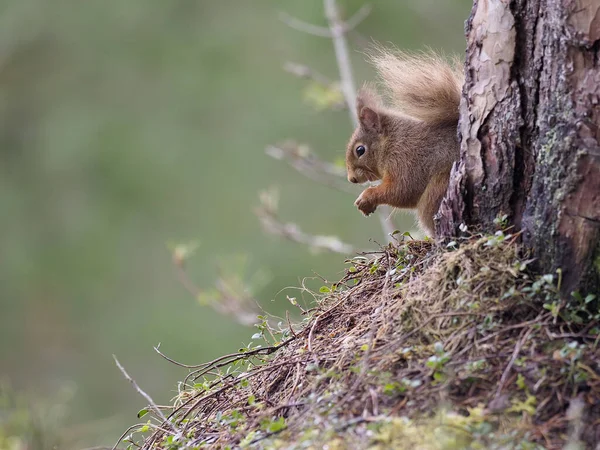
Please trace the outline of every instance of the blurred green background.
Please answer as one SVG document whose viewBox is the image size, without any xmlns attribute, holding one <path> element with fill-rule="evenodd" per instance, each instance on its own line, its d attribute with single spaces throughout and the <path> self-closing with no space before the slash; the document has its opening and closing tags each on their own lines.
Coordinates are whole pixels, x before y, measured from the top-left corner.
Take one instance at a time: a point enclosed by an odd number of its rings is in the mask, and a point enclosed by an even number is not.
<svg viewBox="0 0 600 450">
<path fill-rule="evenodd" d="M 342 159 L 351 128 L 346 112 L 317 111 L 302 99 L 308 81 L 295 78 L 281 69 L 285 61 L 304 63 L 335 80 L 337 72 L 331 41 L 289 29 L 278 17 L 281 11 L 324 26 L 322 0 L 85 0 L 2 0 L 0 8 L 0 205 L 2 213 L 0 240 L 0 378 L 26 396 L 25 404 L 66 403 L 66 413 L 60 429 L 61 449 L 112 445 L 145 403 L 117 371 L 111 355 L 116 354 L 138 383 L 161 403 L 169 402 L 186 371 L 162 360 L 152 349 L 159 341 L 167 355 L 189 364 L 202 362 L 247 343 L 254 332 L 202 306 L 177 283 L 167 245 L 169 241 L 198 240 L 199 247 L 189 266 L 189 274 L 201 286 L 210 287 L 216 276 L 217 260 L 239 254 L 249 254 L 251 267 L 269 270 L 273 279 L 256 294 L 267 311 L 281 311 L 288 307 L 283 287 L 299 285 L 301 278 L 317 273 L 335 280 L 344 266 L 342 255 L 316 254 L 299 245 L 264 234 L 254 213 L 260 191 L 272 185 L 280 188 L 280 217 L 297 223 L 307 232 L 334 235 L 363 248 L 385 241 L 377 218 L 364 219 L 353 207 L 354 197 L 312 183 L 288 166 L 265 155 L 265 146 L 290 138 L 309 144 L 321 158 L 331 161 Z M 372 38 L 408 49 L 431 47 L 463 54 L 463 25 L 471 6 L 471 0 L 374 0 L 372 13 L 349 37 L 357 84 L 372 77 L 361 53 Z M 413 216 L 401 213 L 394 217 L 398 229 L 414 228 Z M 357 1 L 339 1 L 344 15 L 350 15 L 363 4 Z"/>
</svg>

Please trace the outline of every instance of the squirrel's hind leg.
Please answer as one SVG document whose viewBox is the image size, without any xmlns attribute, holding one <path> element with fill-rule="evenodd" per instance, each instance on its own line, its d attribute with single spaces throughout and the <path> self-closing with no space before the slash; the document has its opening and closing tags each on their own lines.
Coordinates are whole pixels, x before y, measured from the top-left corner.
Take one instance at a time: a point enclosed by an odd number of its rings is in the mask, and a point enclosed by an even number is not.
<svg viewBox="0 0 600 450">
<path fill-rule="evenodd" d="M 419 220 L 421 226 L 427 235 L 433 237 L 435 234 L 434 216 L 438 211 L 442 200 L 445 195 L 449 181 L 450 172 L 444 172 L 436 174 L 432 177 L 419 201 L 417 208 L 417 213 Z"/>
</svg>

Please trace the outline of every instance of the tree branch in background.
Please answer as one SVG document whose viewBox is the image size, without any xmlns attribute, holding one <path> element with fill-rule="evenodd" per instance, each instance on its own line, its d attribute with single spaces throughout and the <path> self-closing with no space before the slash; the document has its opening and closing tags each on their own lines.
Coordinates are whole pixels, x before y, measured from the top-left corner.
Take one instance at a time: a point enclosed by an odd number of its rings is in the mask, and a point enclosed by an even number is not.
<svg viewBox="0 0 600 450">
<path fill-rule="evenodd" d="M 347 103 L 351 121 L 355 128 L 359 125 L 358 118 L 355 107 L 355 102 L 356 92 L 347 44 L 345 37 L 345 30 L 344 23 L 341 19 L 337 8 L 337 4 L 335 0 L 324 0 L 324 4 L 325 14 L 327 18 L 331 35 L 333 42 L 339 72 L 342 91 L 346 102 Z"/>
<path fill-rule="evenodd" d="M 168 420 L 161 410 L 149 395 L 139 387 L 135 380 L 131 377 L 120 363 L 115 355 L 113 353 L 113 358 L 118 368 L 126 379 L 131 383 L 134 388 L 141 396 L 145 398 L 148 403 L 150 409 L 155 413 L 165 426 L 168 426 L 174 433 L 177 437 L 181 437 L 182 435 L 181 431 L 171 422 Z"/>
<path fill-rule="evenodd" d="M 329 85 L 333 84 L 332 80 L 318 72 L 305 65 L 293 62 L 286 62 L 283 67 L 285 71 L 298 77 L 311 80 L 323 85 Z"/>
<path fill-rule="evenodd" d="M 266 154 L 278 160 L 283 160 L 289 163 L 292 167 L 305 176 L 326 186 L 345 192 L 357 195 L 358 191 L 345 180 L 346 173 L 344 169 L 332 163 L 321 160 L 305 145 L 298 144 L 292 141 L 289 141 L 277 146 L 270 146 L 266 148 Z"/>
<path fill-rule="evenodd" d="M 299 31 L 319 37 L 330 38 L 330 39 L 334 38 L 334 34 L 330 28 L 318 26 L 301 20 L 282 11 L 280 14 L 280 20 L 290 27 Z M 351 31 L 359 25 L 364 20 L 368 17 L 372 9 L 371 4 L 365 4 L 355 14 L 346 21 L 340 23 L 343 34 Z"/>
<path fill-rule="evenodd" d="M 289 62 L 284 65 L 284 70 L 296 76 L 310 80 L 322 89 L 321 96 L 326 96 L 325 100 L 316 102 L 318 107 L 325 105 L 328 109 L 341 109 L 343 104 L 349 115 L 353 127 L 358 127 L 358 117 L 355 106 L 356 91 L 346 38 L 346 34 L 366 19 L 371 11 L 371 5 L 365 5 L 346 21 L 341 20 L 336 0 L 322 0 L 328 27 L 323 27 L 302 21 L 285 13 L 280 14 L 281 20 L 292 28 L 316 36 L 330 38 L 333 42 L 340 80 L 339 85 L 307 66 Z M 286 161 L 301 174 L 312 180 L 340 191 L 355 194 L 359 193 L 345 181 L 346 171 L 334 164 L 321 160 L 311 153 L 309 147 L 292 142 L 288 142 L 281 145 L 267 147 L 266 153 L 273 158 Z M 263 228 L 267 232 L 308 246 L 314 250 L 324 250 L 346 254 L 353 253 L 355 249 L 334 236 L 311 235 L 304 232 L 295 223 L 282 223 L 277 214 L 277 195 L 271 192 L 264 192 L 260 194 L 261 205 L 256 211 Z M 378 216 L 387 241 L 393 242 L 394 227 L 390 219 L 391 211 L 390 207 L 379 207 Z"/>
<path fill-rule="evenodd" d="M 285 71 L 300 78 L 306 79 L 310 81 L 304 91 L 305 100 L 309 102 L 319 110 L 328 109 L 336 111 L 346 109 L 347 105 L 342 94 L 339 82 L 332 81 L 318 72 L 305 65 L 290 62 L 286 62 L 283 67 Z"/>
<path fill-rule="evenodd" d="M 261 312 L 257 302 L 252 294 L 251 284 L 243 279 L 241 274 L 226 270 L 223 266 L 219 266 L 219 273 L 214 289 L 202 289 L 193 282 L 186 271 L 185 262 L 194 251 L 196 246 L 180 244 L 172 247 L 172 259 L 179 281 L 192 296 L 202 304 L 210 306 L 217 312 L 228 317 L 232 317 L 241 325 L 250 326 L 256 323 L 256 318 Z"/>
<path fill-rule="evenodd" d="M 332 36 L 330 31 L 328 28 L 315 25 L 305 22 L 290 15 L 282 11 L 279 16 L 281 21 L 283 22 L 291 28 L 309 34 L 320 37 L 331 38 Z"/>
<path fill-rule="evenodd" d="M 260 193 L 261 206 L 257 208 L 256 213 L 261 222 L 263 229 L 268 233 L 279 236 L 288 240 L 306 245 L 316 251 L 326 251 L 344 254 L 345 255 L 353 254 L 357 251 L 352 245 L 345 243 L 335 236 L 311 235 L 304 232 L 294 223 L 282 223 L 277 214 L 278 194 L 273 190 L 269 191 L 265 191 Z"/>
<path fill-rule="evenodd" d="M 323 87 L 325 92 L 338 94 L 335 90 L 339 89 L 353 126 L 358 127 L 358 120 L 355 104 L 356 91 L 346 37 L 347 33 L 352 30 L 368 17 L 372 9 L 370 5 L 365 5 L 346 21 L 342 20 L 335 0 L 324 0 L 324 9 L 328 24 L 327 28 L 308 23 L 284 13 L 280 15 L 281 20 L 292 28 L 309 34 L 332 39 L 334 47 L 340 80 L 339 88 L 326 77 L 304 65 L 289 63 L 284 64 L 284 70 L 297 76 L 308 79 Z M 346 171 L 333 164 L 321 161 L 309 152 L 308 148 L 295 144 L 279 146 L 271 146 L 266 149 L 268 155 L 281 160 L 285 160 L 304 176 L 327 186 L 332 187 L 344 192 L 357 193 L 345 180 Z M 391 208 L 384 206 L 378 209 L 378 216 L 387 241 L 393 242 L 392 234 L 395 229 L 391 220 Z M 267 227 L 263 219 L 263 227 L 269 232 L 285 236 L 285 225 L 277 222 L 276 216 L 262 215 L 269 218 Z M 338 102 L 328 99 L 324 102 L 329 109 L 342 109 Z M 294 239 L 299 243 L 302 239 Z M 302 236 L 294 234 L 298 238 Z M 273 226 L 276 222 L 278 226 Z"/>
<path fill-rule="evenodd" d="M 351 17 L 343 24 L 344 33 L 348 33 L 352 31 L 369 16 L 372 10 L 372 4 L 365 4 Z"/>
</svg>

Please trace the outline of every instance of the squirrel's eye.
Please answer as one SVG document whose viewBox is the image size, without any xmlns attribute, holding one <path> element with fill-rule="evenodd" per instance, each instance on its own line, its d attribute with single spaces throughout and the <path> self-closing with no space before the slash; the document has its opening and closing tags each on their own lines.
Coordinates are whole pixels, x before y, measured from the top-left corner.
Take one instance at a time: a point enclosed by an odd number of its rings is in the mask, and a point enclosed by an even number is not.
<svg viewBox="0 0 600 450">
<path fill-rule="evenodd" d="M 366 150 L 365 146 L 361 145 L 360 145 L 356 147 L 356 153 L 358 157 L 360 157 L 364 154 Z"/>
</svg>

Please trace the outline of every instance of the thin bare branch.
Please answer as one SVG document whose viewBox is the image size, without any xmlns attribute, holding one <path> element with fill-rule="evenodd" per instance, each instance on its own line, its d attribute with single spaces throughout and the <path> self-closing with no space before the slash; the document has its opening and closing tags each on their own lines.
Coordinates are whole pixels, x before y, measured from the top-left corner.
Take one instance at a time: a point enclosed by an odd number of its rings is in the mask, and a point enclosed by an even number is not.
<svg viewBox="0 0 600 450">
<path fill-rule="evenodd" d="M 499 381 L 495 396 L 494 398 L 497 399 L 500 395 L 505 385 L 511 370 L 518 356 L 521 349 L 531 334 L 535 330 L 532 328 L 526 328 L 522 334 L 522 336 L 519 340 L 515 346 L 513 353 Z"/>
<path fill-rule="evenodd" d="M 372 4 L 365 4 L 350 18 L 347 20 L 343 26 L 344 30 L 346 33 L 353 30 L 362 22 L 369 16 L 372 10 Z"/>
<path fill-rule="evenodd" d="M 117 450 L 117 448 L 121 442 L 125 439 L 130 432 L 144 425 L 145 424 L 135 424 L 126 429 L 119 438 L 111 450 Z"/>
<path fill-rule="evenodd" d="M 312 80 L 320 84 L 328 86 L 332 84 L 331 80 L 325 76 L 311 68 L 303 64 L 292 62 L 286 62 L 283 67 L 285 71 L 300 78 Z"/>
<path fill-rule="evenodd" d="M 293 75 L 300 78 L 306 79 L 311 81 L 305 94 L 305 98 L 307 102 L 312 104 L 315 109 L 319 110 L 326 109 L 334 111 L 338 111 L 346 109 L 347 105 L 341 91 L 340 86 L 338 81 L 332 81 L 320 73 L 305 65 L 289 62 L 283 65 L 284 70 Z"/>
<path fill-rule="evenodd" d="M 251 297 L 248 293 L 238 292 L 230 288 L 228 284 L 221 274 L 214 284 L 216 289 L 215 293 L 204 290 L 195 284 L 186 271 L 184 259 L 177 257 L 174 253 L 173 262 L 179 282 L 196 300 L 200 299 L 204 296 L 210 300 L 206 302 L 210 306 L 217 312 L 223 315 L 234 318 L 238 323 L 247 326 L 253 325 L 256 321 L 256 317 L 259 313 L 256 300 Z M 211 295 L 215 297 L 211 300 Z"/>
<path fill-rule="evenodd" d="M 127 372 L 117 359 L 116 355 L 113 354 L 113 358 L 117 366 L 125 378 L 131 383 L 134 388 L 141 396 L 145 398 L 148 403 L 150 408 L 155 412 L 165 425 L 166 424 L 177 436 L 181 436 L 181 431 L 172 423 L 168 421 L 166 417 L 161 410 L 153 400 L 146 392 L 142 390 L 136 382 Z"/>
<path fill-rule="evenodd" d="M 285 223 L 281 222 L 277 215 L 277 204 L 276 195 L 272 192 L 262 192 L 260 198 L 261 202 L 261 206 L 256 209 L 256 213 L 265 231 L 271 234 L 279 236 L 294 242 L 301 243 L 315 250 L 323 250 L 346 255 L 353 254 L 357 251 L 353 246 L 342 241 L 337 236 L 312 235 L 304 232 L 295 223 Z"/>
<path fill-rule="evenodd" d="M 339 71 L 342 91 L 349 110 L 350 118 L 354 127 L 358 127 L 358 118 L 354 107 L 356 91 L 351 66 L 350 58 L 347 43 L 344 35 L 345 31 L 344 24 L 340 17 L 336 1 L 334 0 L 324 0 L 325 15 L 328 21 L 331 37 L 333 41 L 336 58 Z"/>
<path fill-rule="evenodd" d="M 379 206 L 377 211 L 378 215 L 383 231 L 385 234 L 387 242 L 390 243 L 394 241 L 393 236 L 394 231 L 396 230 L 392 222 L 391 218 L 392 212 L 392 208 L 388 206 L 383 205 Z"/>
<path fill-rule="evenodd" d="M 313 235 L 303 232 L 295 223 L 282 223 L 272 216 L 268 214 L 261 208 L 257 213 L 265 230 L 271 234 L 277 235 L 298 243 L 306 245 L 315 250 L 324 250 L 347 255 L 355 253 L 355 248 L 351 245 L 341 241 L 336 236 Z"/>
<path fill-rule="evenodd" d="M 280 20 L 290 27 L 299 31 L 319 37 L 332 38 L 332 35 L 329 29 L 308 23 L 294 17 L 282 11 L 279 16 L 280 16 Z"/>
<path fill-rule="evenodd" d="M 303 175 L 319 183 L 340 191 L 356 195 L 359 192 L 345 180 L 346 173 L 344 169 L 334 164 L 321 160 L 309 151 L 308 147 L 291 142 L 275 146 L 270 146 L 266 148 L 266 154 L 278 160 L 285 160 L 295 169 Z"/>
<path fill-rule="evenodd" d="M 284 12 L 280 12 L 280 20 L 290 27 L 299 31 L 319 37 L 330 38 L 336 37 L 330 28 L 318 26 L 304 21 L 292 16 Z M 363 21 L 368 17 L 372 10 L 372 7 L 369 3 L 361 7 L 354 15 L 345 22 L 340 22 L 342 33 L 346 33 L 353 30 Z"/>
</svg>

